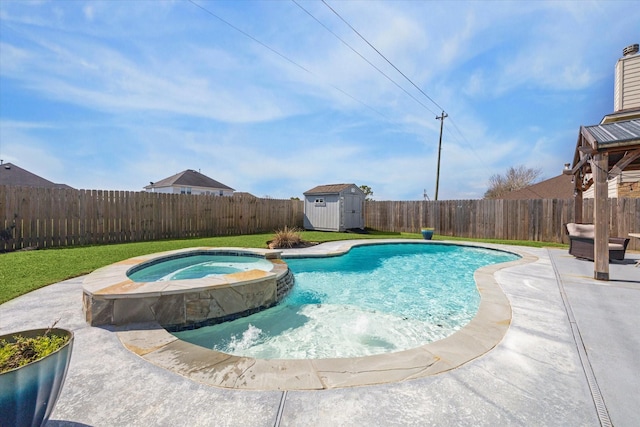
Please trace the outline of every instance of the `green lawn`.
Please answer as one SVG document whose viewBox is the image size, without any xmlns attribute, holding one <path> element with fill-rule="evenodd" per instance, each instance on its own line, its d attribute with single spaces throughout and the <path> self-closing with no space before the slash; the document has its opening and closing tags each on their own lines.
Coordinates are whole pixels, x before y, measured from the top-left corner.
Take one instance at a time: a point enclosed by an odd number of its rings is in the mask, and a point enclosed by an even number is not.
<svg viewBox="0 0 640 427">
<path fill-rule="evenodd" d="M 198 239 L 177 240 L 121 244 L 15 252 L 0 254 L 0 304 L 41 287 L 67 279 L 86 274 L 100 267 L 125 259 L 145 254 L 198 246 L 223 247 L 244 247 L 267 248 L 266 242 L 274 237 L 272 233 L 250 235 L 217 237 Z M 372 232 L 365 234 L 303 231 L 301 235 L 304 240 L 312 242 L 323 242 L 350 239 L 385 238 L 421 238 L 421 234 Z M 490 243 L 499 243 L 540 247 L 549 246 L 564 246 L 556 244 L 536 242 L 481 240 Z M 470 240 L 439 236 L 434 236 L 434 240 Z"/>
</svg>

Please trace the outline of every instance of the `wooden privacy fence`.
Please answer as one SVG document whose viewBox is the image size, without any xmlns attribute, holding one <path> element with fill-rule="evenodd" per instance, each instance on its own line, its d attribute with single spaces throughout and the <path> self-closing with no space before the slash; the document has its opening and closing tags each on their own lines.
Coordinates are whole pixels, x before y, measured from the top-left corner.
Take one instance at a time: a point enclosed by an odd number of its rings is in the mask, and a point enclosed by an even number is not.
<svg viewBox="0 0 640 427">
<path fill-rule="evenodd" d="M 143 192 L 87 190 L 39 188 L 0 186 L 0 250 L 14 250 L 32 247 L 42 248 L 157 240 L 247 234 L 270 232 L 285 226 L 303 227 L 303 202 L 296 200 L 281 200 L 246 197 L 226 197 L 198 195 L 167 194 Z"/>
<path fill-rule="evenodd" d="M 298 200 L 280 200 L 245 197 L 227 197 L 139 192 L 10 187 L 0 185 L 0 250 L 14 250 L 32 247 L 46 248 L 94 244 L 102 244 L 271 232 L 285 226 L 302 228 L 304 203 Z M 562 224 L 574 221 L 574 201 L 553 199 L 533 200 L 497 200 L 484 199 L 449 201 L 367 201 L 365 209 L 365 226 L 382 231 L 419 233 L 421 227 L 433 227 L 438 235 L 472 238 L 543 241 L 569 243 Z M 630 232 L 640 232 L 640 198 L 610 199 L 610 233 L 614 236 L 626 236 Z M 586 199 L 583 206 L 583 222 L 593 222 L 593 199 Z M 640 250 L 640 239 L 632 239 L 628 249 Z"/>
<path fill-rule="evenodd" d="M 381 231 L 418 233 L 422 227 L 432 227 L 438 235 L 472 238 L 541 241 L 561 243 L 569 243 L 563 227 L 565 223 L 574 221 L 574 200 L 549 199 L 517 200 L 482 199 L 478 200 L 437 201 L 374 201 L 365 203 L 365 226 Z M 610 236 L 626 237 L 631 232 L 640 232 L 640 198 L 609 199 L 610 213 Z M 594 199 L 585 199 L 583 206 L 583 223 L 593 222 Z M 631 239 L 629 249 L 640 250 L 640 239 Z"/>
</svg>

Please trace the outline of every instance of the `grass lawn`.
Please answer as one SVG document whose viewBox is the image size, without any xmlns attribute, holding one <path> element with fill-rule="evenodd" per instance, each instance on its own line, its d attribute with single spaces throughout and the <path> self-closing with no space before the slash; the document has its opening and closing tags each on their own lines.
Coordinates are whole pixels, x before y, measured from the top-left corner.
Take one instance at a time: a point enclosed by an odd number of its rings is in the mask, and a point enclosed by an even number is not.
<svg viewBox="0 0 640 427">
<path fill-rule="evenodd" d="M 262 234 L 148 242 L 55 249 L 13 252 L 0 254 L 0 304 L 41 287 L 64 280 L 86 274 L 98 268 L 125 259 L 145 254 L 198 246 L 217 247 L 243 247 L 266 248 L 268 240 L 272 239 L 274 234 Z M 303 231 L 301 233 L 303 240 L 311 242 L 323 242 L 350 239 L 395 238 L 409 238 L 422 239 L 421 234 L 372 232 L 365 234 Z M 515 241 L 480 240 L 489 243 L 499 243 L 540 247 L 551 246 L 566 247 L 566 245 L 539 242 Z M 434 240 L 470 240 L 441 236 L 434 236 Z"/>
</svg>

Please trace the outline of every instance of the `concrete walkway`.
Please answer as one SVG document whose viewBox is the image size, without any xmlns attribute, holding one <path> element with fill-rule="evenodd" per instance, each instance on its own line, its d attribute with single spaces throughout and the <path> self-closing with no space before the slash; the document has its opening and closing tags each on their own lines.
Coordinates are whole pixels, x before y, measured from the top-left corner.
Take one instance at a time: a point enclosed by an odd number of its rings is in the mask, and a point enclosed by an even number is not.
<svg viewBox="0 0 640 427">
<path fill-rule="evenodd" d="M 589 426 L 608 425 L 631 426 L 640 425 L 640 382 L 637 377 L 640 370 L 640 268 L 633 267 L 633 261 L 623 264 L 611 264 L 611 282 L 592 281 L 593 263 L 574 259 L 565 250 L 517 248 L 538 257 L 538 262 L 499 270 L 495 276 L 512 305 L 512 321 L 504 339 L 491 351 L 454 370 L 429 377 L 389 384 L 317 391 L 261 391 L 231 390 L 200 384 L 147 362 L 125 348 L 110 329 L 87 326 L 82 315 L 82 277 L 66 281 L 36 291 L 0 305 L 0 333 L 46 326 L 60 318 L 58 325 L 75 331 L 73 355 L 64 389 L 47 426 L 323 426 L 492 425 Z M 639 259 L 639 254 L 628 254 L 628 258 Z"/>
</svg>

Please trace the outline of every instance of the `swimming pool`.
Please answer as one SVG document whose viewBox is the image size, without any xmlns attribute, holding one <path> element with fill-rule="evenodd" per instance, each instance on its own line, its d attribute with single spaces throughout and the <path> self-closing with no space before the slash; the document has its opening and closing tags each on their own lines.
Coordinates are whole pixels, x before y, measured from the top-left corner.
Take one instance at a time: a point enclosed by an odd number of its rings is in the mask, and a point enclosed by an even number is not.
<svg viewBox="0 0 640 427">
<path fill-rule="evenodd" d="M 490 249 L 446 244 L 419 244 L 404 243 L 368 245 L 352 248 L 346 255 L 331 257 L 285 259 L 296 280 L 293 290 L 278 306 L 237 320 L 194 330 L 174 333 L 181 340 L 229 354 L 265 359 L 313 359 L 359 357 L 399 351 L 417 347 L 449 336 L 471 321 L 477 312 L 480 299 L 474 280 L 474 272 L 482 266 L 516 260 L 519 255 Z"/>
</svg>

